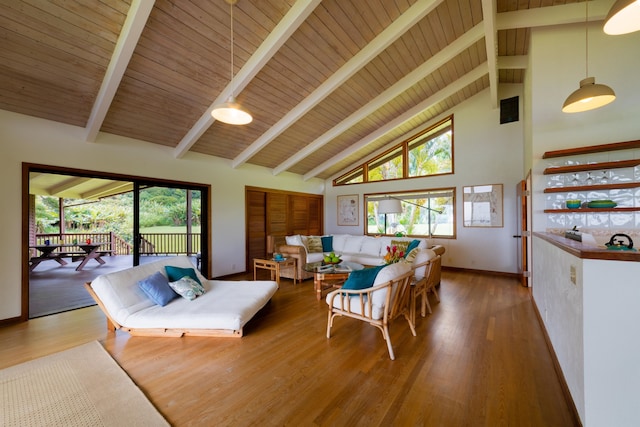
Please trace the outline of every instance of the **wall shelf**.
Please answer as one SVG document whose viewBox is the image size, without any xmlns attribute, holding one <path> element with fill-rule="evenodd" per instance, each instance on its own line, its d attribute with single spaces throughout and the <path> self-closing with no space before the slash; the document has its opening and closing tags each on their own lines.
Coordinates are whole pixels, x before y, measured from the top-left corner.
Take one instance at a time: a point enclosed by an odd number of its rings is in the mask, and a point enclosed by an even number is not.
<svg viewBox="0 0 640 427">
<path fill-rule="evenodd" d="M 640 159 L 633 159 L 635 160 L 630 160 L 607 162 L 572 165 L 567 166 L 549 167 L 544 170 L 543 174 L 546 175 L 577 172 L 598 170 L 611 169 L 630 167 L 634 167 L 640 164 Z"/>
<path fill-rule="evenodd" d="M 632 188 L 636 188 L 640 187 L 640 182 L 626 182 L 624 183 L 601 184 L 591 185 L 584 185 L 565 187 L 550 187 L 544 189 L 544 193 L 563 193 L 572 192 L 591 191 L 595 191 L 617 189 Z"/>
<path fill-rule="evenodd" d="M 586 208 L 570 209 L 566 208 L 558 209 L 545 209 L 543 213 L 593 213 L 616 212 L 640 212 L 640 207 L 617 207 L 615 208 Z"/>
<path fill-rule="evenodd" d="M 640 140 L 633 140 L 635 141 L 630 141 L 615 143 L 568 149 L 545 152 L 541 158 L 545 159 L 563 157 L 606 152 L 630 149 L 636 149 L 640 148 Z"/>
</svg>

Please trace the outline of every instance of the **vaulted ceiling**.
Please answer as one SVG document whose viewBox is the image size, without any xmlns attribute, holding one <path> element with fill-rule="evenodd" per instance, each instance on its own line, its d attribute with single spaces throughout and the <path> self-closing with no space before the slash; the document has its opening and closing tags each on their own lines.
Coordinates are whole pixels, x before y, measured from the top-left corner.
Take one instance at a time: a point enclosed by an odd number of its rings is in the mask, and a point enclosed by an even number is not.
<svg viewBox="0 0 640 427">
<path fill-rule="evenodd" d="M 228 159 L 235 168 L 247 163 L 268 167 L 276 174 L 288 171 L 310 178 L 330 178 L 488 87 L 493 108 L 498 108 L 498 88 L 500 84 L 522 83 L 526 72 L 530 27 L 585 22 L 585 4 L 567 0 L 241 0 L 234 6 L 234 79 L 231 83 L 230 56 L 230 6 L 223 0 L 0 0 L 0 109 L 83 127 L 88 145 L 100 139 L 100 131 L 170 147 L 178 160 L 190 151 Z M 214 121 L 210 114 L 213 105 L 226 100 L 232 93 L 255 118 L 249 125 L 234 126 Z M 602 20 L 613 1 L 597 0 L 589 8 L 590 20 Z"/>
</svg>

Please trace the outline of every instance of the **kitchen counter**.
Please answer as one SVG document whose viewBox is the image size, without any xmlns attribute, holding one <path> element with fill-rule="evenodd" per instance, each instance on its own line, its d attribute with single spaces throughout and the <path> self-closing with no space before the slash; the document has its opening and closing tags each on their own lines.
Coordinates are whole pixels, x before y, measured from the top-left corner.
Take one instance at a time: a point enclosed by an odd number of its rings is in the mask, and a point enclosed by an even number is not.
<svg viewBox="0 0 640 427">
<path fill-rule="evenodd" d="M 602 248 L 584 244 L 580 242 L 555 234 L 543 232 L 534 232 L 533 235 L 540 238 L 565 251 L 581 259 L 589 259 L 640 262 L 640 251 L 624 250 L 609 250 L 602 246 Z"/>
</svg>

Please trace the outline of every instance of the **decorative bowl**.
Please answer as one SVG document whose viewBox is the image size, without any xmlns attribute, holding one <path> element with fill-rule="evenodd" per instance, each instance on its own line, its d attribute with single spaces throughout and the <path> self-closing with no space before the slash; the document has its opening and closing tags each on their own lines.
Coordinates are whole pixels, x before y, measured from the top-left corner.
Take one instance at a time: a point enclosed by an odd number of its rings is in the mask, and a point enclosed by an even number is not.
<svg viewBox="0 0 640 427">
<path fill-rule="evenodd" d="M 342 260 L 340 259 L 337 261 L 327 261 L 323 260 L 322 263 L 324 265 L 336 265 L 342 262 Z"/>
<path fill-rule="evenodd" d="M 580 208 L 581 204 L 581 200 L 567 200 L 566 203 L 566 207 L 570 209 L 575 209 Z"/>
<path fill-rule="evenodd" d="M 617 203 L 612 201 L 613 200 L 594 200 L 588 203 L 588 208 L 613 208 L 617 206 Z"/>
</svg>

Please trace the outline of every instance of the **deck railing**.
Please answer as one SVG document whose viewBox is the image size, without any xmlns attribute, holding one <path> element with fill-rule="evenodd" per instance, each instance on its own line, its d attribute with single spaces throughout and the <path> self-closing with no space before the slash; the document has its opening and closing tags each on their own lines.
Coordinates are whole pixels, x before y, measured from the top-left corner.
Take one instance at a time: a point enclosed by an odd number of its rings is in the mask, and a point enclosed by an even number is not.
<svg viewBox="0 0 640 427">
<path fill-rule="evenodd" d="M 193 255 L 200 252 L 201 238 L 200 233 L 141 233 L 140 255 Z M 46 240 L 57 243 L 68 244 L 72 244 L 80 242 L 85 242 L 88 238 L 93 242 L 109 242 L 109 246 L 103 246 L 104 250 L 109 250 L 115 255 L 129 255 L 133 253 L 133 247 L 119 236 L 113 232 L 107 233 L 89 233 L 60 233 L 36 234 L 35 239 L 35 245 L 44 245 Z"/>
<path fill-rule="evenodd" d="M 36 234 L 34 243 L 37 245 L 44 245 L 46 240 L 56 243 L 60 243 L 68 245 L 82 242 L 86 242 L 88 238 L 93 242 L 104 242 L 109 244 L 100 248 L 106 251 L 110 251 L 114 255 L 128 255 L 132 253 L 132 246 L 114 232 L 102 233 L 86 232 L 84 233 L 58 233 Z"/>
</svg>

